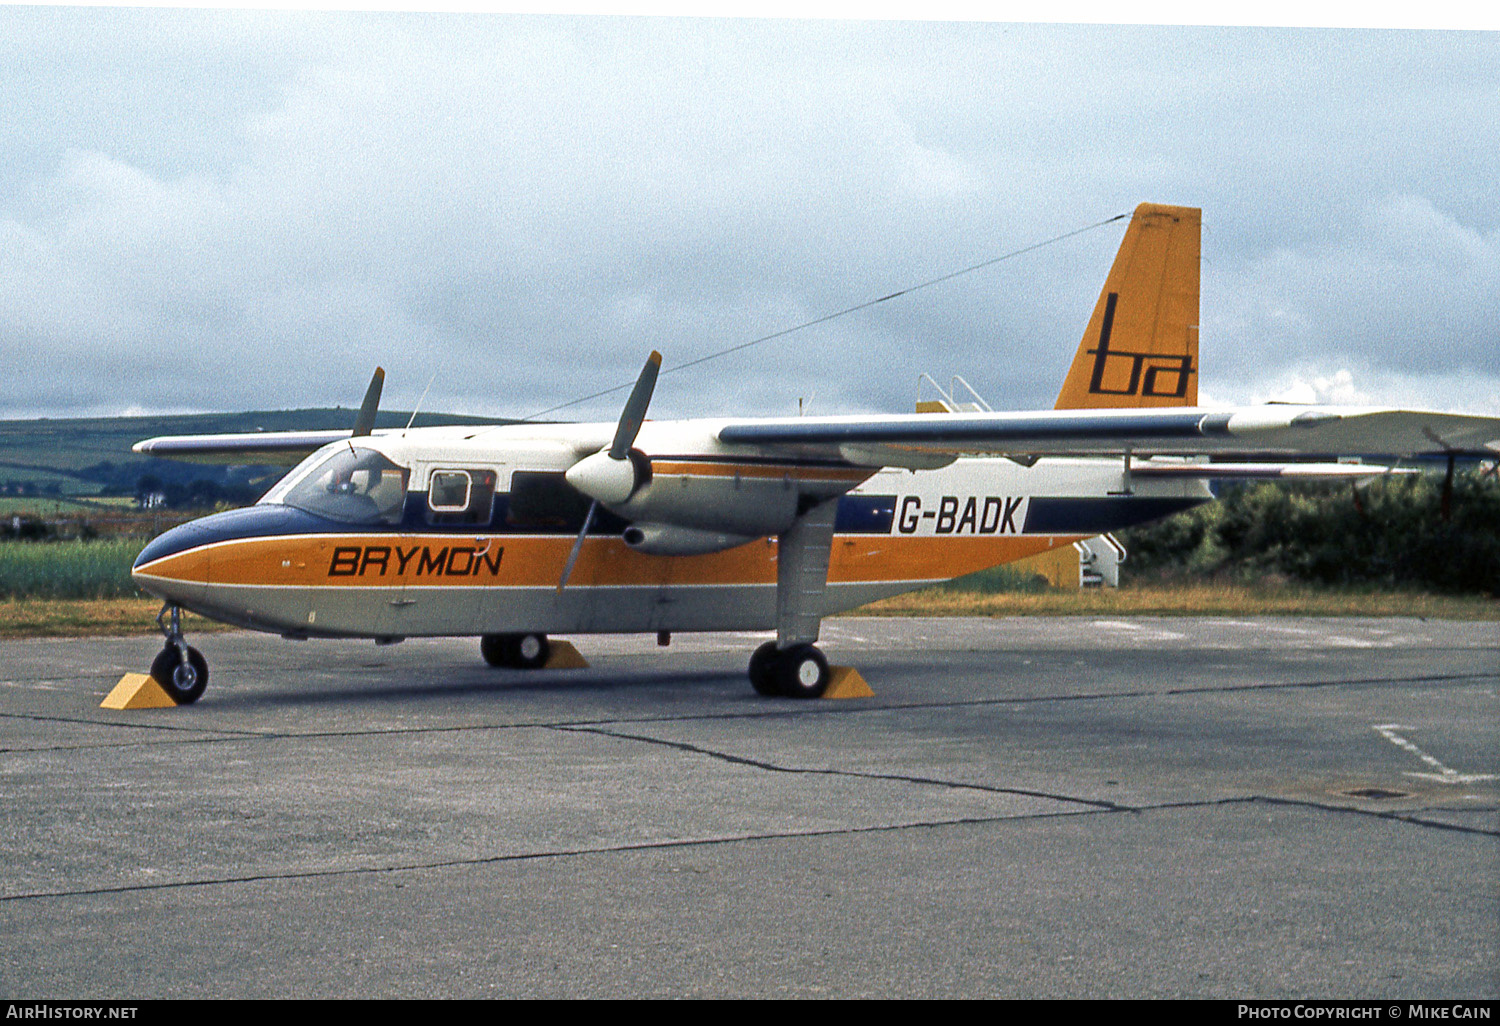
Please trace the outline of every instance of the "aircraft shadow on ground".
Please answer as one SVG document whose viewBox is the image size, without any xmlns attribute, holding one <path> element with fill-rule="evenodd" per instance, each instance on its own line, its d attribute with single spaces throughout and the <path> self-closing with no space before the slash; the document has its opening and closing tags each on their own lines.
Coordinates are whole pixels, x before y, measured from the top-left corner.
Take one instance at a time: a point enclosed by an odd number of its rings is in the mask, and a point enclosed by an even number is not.
<svg viewBox="0 0 1500 1026">
<path fill-rule="evenodd" d="M 745 699 L 759 701 L 742 672 L 720 670 L 600 669 L 549 671 L 492 670 L 468 667 L 450 673 L 445 667 L 434 667 L 418 679 L 415 670 L 390 667 L 378 680 L 367 683 L 352 681 L 329 685 L 311 681 L 303 685 L 291 683 L 277 690 L 226 688 L 210 689 L 202 701 L 220 710 L 353 704 L 409 703 L 451 699 L 464 696 L 493 695 L 499 701 L 509 694 L 588 696 L 650 690 L 679 692 L 715 690 L 742 685 Z"/>
</svg>

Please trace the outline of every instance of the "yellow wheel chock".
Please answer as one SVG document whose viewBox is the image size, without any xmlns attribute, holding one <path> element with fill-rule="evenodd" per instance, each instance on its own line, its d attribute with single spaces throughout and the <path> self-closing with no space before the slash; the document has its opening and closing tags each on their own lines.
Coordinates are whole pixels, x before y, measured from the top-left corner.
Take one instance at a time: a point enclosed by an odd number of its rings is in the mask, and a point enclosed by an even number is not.
<svg viewBox="0 0 1500 1026">
<path fill-rule="evenodd" d="M 126 673 L 101 703 L 101 708 L 120 710 L 175 707 L 177 704 L 153 677 L 147 674 Z"/>
</svg>

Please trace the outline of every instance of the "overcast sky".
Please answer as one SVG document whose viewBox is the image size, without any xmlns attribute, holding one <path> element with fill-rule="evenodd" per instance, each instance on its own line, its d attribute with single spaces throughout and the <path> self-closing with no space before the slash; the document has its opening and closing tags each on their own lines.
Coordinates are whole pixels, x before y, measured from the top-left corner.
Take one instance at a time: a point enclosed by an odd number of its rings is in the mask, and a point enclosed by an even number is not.
<svg viewBox="0 0 1500 1026">
<path fill-rule="evenodd" d="M 1158 201 L 1204 208 L 1201 353 L 1203 401 L 1303 400 L 1384 403 L 1500 413 L 1500 33 L 761 20 L 703 20 L 0 7 L 0 418 L 357 404 L 374 365 L 387 367 L 386 406 L 410 408 L 436 372 L 425 409 L 519 417 L 633 378 L 652 347 L 670 367 Z M 1119 222 L 890 302 L 661 379 L 652 416 L 795 413 L 799 396 L 817 413 L 910 410 L 919 373 L 965 376 L 996 408 L 1050 407 L 1124 230 Z M 613 420 L 621 392 L 556 414 Z"/>
</svg>

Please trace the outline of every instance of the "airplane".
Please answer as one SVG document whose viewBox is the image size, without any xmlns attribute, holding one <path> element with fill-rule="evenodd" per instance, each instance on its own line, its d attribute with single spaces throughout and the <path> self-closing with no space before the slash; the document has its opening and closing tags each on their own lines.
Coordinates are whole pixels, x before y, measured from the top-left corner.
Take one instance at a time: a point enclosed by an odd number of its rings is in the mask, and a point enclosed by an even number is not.
<svg viewBox="0 0 1500 1026">
<path fill-rule="evenodd" d="M 823 617 L 1212 501 L 1209 480 L 1300 476 L 1369 477 L 1386 467 L 1306 460 L 1378 454 L 1494 457 L 1500 450 L 1500 418 L 1383 408 L 1277 404 L 1226 408 L 1197 406 L 1201 211 L 1144 203 L 1135 210 L 1052 411 L 646 420 L 662 357 L 650 354 L 616 423 L 536 423 L 373 430 L 385 373 L 377 368 L 352 430 L 153 438 L 135 444 L 134 451 L 180 460 L 295 465 L 253 507 L 221 512 L 170 529 L 147 544 L 132 567 L 136 584 L 165 603 L 156 621 L 167 641 L 150 674 L 178 705 L 196 701 L 209 681 L 206 659 L 184 639 L 179 611 L 289 638 L 352 637 L 391 643 L 413 636 L 476 636 L 488 664 L 525 670 L 546 664 L 553 634 L 776 630 L 750 657 L 747 676 L 761 695 L 811 699 L 828 689 L 830 666 L 817 644 Z"/>
</svg>

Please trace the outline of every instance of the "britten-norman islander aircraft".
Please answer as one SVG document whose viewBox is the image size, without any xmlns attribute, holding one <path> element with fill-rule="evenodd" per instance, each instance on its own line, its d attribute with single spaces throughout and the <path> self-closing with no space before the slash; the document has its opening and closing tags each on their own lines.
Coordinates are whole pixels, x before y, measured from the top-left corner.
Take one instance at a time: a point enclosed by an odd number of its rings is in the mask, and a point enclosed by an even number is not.
<svg viewBox="0 0 1500 1026">
<path fill-rule="evenodd" d="M 1285 405 L 1227 408 L 1197 407 L 1200 210 L 1144 203 L 1135 210 L 1053 411 L 645 420 L 662 357 L 651 353 L 617 423 L 531 423 L 373 431 L 383 373 L 377 370 L 352 431 L 161 437 L 137 443 L 138 453 L 214 462 L 297 464 L 256 505 L 191 521 L 150 541 L 133 565 L 134 581 L 165 603 L 158 622 L 167 638 L 151 674 L 179 705 L 196 701 L 208 681 L 207 662 L 183 640 L 179 609 L 287 638 L 361 637 L 387 643 L 411 636 L 479 636 L 482 656 L 492 665 L 531 669 L 548 661 L 548 634 L 776 630 L 749 660 L 749 679 L 761 694 L 815 698 L 826 690 L 831 671 L 816 644 L 824 616 L 1210 502 L 1209 479 L 1288 476 L 1371 476 L 1383 467 L 1264 460 L 1431 454 L 1495 456 L 1500 450 L 1500 418 L 1376 408 Z"/>
</svg>

